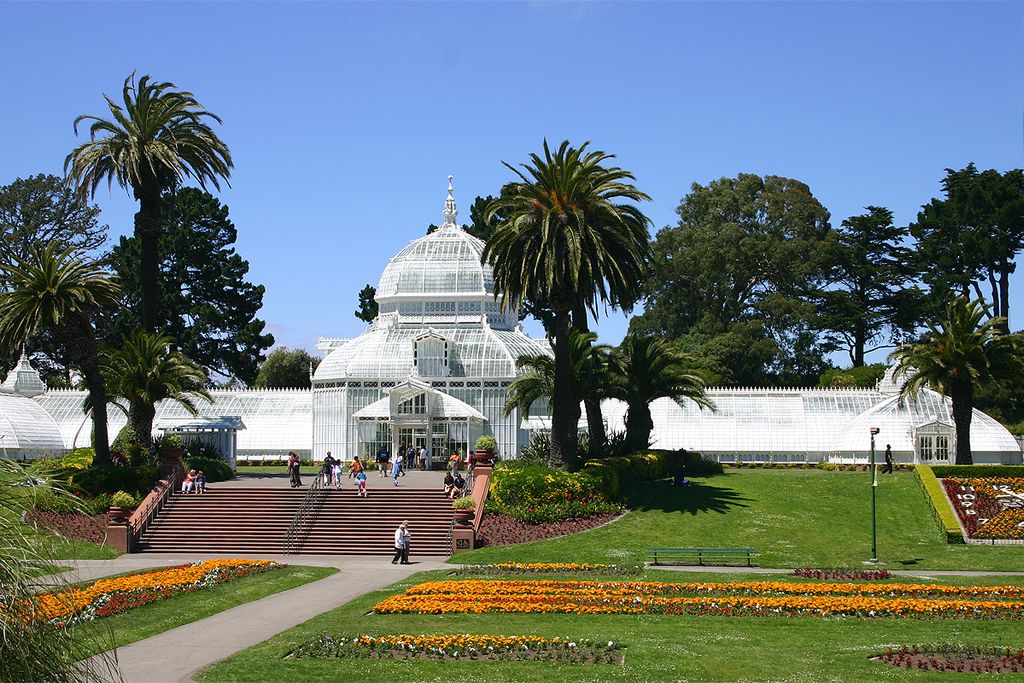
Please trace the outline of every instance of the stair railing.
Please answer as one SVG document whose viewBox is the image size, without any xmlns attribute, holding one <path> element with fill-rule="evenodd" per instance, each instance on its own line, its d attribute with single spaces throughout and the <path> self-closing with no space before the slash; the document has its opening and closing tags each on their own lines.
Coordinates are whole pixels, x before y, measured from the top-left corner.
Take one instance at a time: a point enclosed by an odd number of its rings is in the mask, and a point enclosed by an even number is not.
<svg viewBox="0 0 1024 683">
<path fill-rule="evenodd" d="M 161 468 L 161 479 L 157 481 L 152 490 L 132 514 L 128 521 L 128 551 L 130 552 L 143 534 L 166 504 L 172 494 L 181 486 L 184 470 L 179 459 L 168 459 L 163 462 Z"/>
<path fill-rule="evenodd" d="M 328 494 L 329 489 L 323 485 L 323 478 L 318 472 L 307 491 L 299 508 L 295 513 L 284 538 L 284 554 L 298 554 L 308 534 L 309 528 L 316 519 L 323 504 Z"/>
</svg>

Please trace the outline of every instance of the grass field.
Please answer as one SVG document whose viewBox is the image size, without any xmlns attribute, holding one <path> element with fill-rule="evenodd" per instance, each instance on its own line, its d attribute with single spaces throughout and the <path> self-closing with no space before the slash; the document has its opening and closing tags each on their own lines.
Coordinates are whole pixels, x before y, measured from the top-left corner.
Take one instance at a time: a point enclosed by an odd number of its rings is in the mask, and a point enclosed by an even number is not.
<svg viewBox="0 0 1024 683">
<path fill-rule="evenodd" d="M 447 577 L 443 571 L 420 574 L 323 615 L 206 669 L 197 678 L 202 681 L 321 681 L 338 680 L 381 681 L 513 681 L 525 683 L 557 680 L 566 683 L 581 681 L 935 681 L 937 674 L 891 668 L 868 659 L 890 645 L 940 641 L 1024 647 L 1024 635 L 1019 622 L 957 620 L 867 619 L 828 619 L 805 617 L 703 617 L 681 616 L 488 614 L 480 615 L 367 615 L 374 603 L 417 582 Z M 332 660 L 287 660 L 282 658 L 296 645 L 326 633 L 339 636 L 392 634 L 463 633 L 557 636 L 621 642 L 626 646 L 623 666 L 492 662 Z M 979 676 L 954 674 L 941 674 L 941 680 L 979 680 Z M 1000 676 L 999 681 L 1024 681 L 1024 675 Z M 649 578 L 662 579 L 668 572 L 648 574 Z M 691 576 L 675 574 L 676 580 L 688 580 Z"/>
<path fill-rule="evenodd" d="M 723 475 L 695 480 L 695 486 L 675 488 L 663 482 L 652 483 L 633 500 L 633 511 L 616 523 L 588 532 L 537 543 L 480 549 L 455 556 L 451 561 L 460 563 L 525 562 L 564 562 L 643 563 L 646 549 L 656 547 L 754 547 L 760 551 L 759 564 L 771 567 L 857 567 L 870 557 L 870 475 L 866 473 L 828 472 L 817 470 L 729 470 Z M 1024 546 L 971 546 L 946 544 L 939 536 L 927 502 L 912 472 L 881 476 L 877 491 L 878 556 L 890 568 L 1024 571 Z"/>
<path fill-rule="evenodd" d="M 115 646 L 121 647 L 243 604 L 323 578 L 339 571 L 332 567 L 290 566 L 282 569 L 247 577 L 191 593 L 176 596 L 136 608 L 122 614 L 93 621 L 75 627 L 75 637 L 81 641 L 82 657 L 95 654 L 110 646 L 112 639 Z"/>
</svg>

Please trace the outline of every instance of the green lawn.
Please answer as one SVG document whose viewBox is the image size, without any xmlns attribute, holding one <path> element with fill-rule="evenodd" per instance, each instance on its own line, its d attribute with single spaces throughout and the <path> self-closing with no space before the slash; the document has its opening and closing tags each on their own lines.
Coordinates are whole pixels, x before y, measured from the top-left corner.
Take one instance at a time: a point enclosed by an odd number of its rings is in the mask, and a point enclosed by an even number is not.
<svg viewBox="0 0 1024 683">
<path fill-rule="evenodd" d="M 112 638 L 115 645 L 120 647 L 204 618 L 242 604 L 250 602 L 324 578 L 337 572 L 334 567 L 289 566 L 282 569 L 247 577 L 191 593 L 187 593 L 149 604 L 118 615 L 89 622 L 75 627 L 75 637 L 81 640 L 83 658 L 109 648 Z"/>
<path fill-rule="evenodd" d="M 870 555 L 870 490 L 868 473 L 827 472 L 819 470 L 729 470 L 722 476 L 695 479 L 695 486 L 676 488 L 659 481 L 651 484 L 634 500 L 634 510 L 619 521 L 602 528 L 562 538 L 528 544 L 480 549 L 455 556 L 452 561 L 460 563 L 527 562 L 572 562 L 639 563 L 644 561 L 647 547 L 754 547 L 760 551 L 759 564 L 770 567 L 859 567 Z M 941 540 L 927 502 L 912 472 L 881 476 L 878 488 L 878 556 L 891 569 L 1024 570 L 1024 546 L 981 546 L 949 545 Z"/>
<path fill-rule="evenodd" d="M 892 668 L 868 660 L 889 645 L 944 641 L 988 645 L 1024 646 L 1024 634 L 1018 622 L 955 620 L 776 618 L 744 618 L 634 615 L 367 615 L 374 603 L 419 581 L 447 577 L 445 572 L 423 573 L 322 615 L 204 670 L 196 679 L 203 681 L 327 681 L 338 680 L 381 681 L 514 681 L 518 683 L 592 681 L 921 681 L 936 680 L 936 674 Z M 299 644 L 319 635 L 465 633 L 556 636 L 618 641 L 627 646 L 624 666 L 587 666 L 496 662 L 417 662 L 358 660 L 284 660 L 284 655 Z M 980 680 L 977 675 L 942 674 L 941 680 Z M 1024 681 L 1024 675 L 1000 676 L 999 680 Z"/>
<path fill-rule="evenodd" d="M 239 465 L 236 469 L 236 473 L 241 474 L 287 474 L 287 465 L 264 466 L 256 465 Z M 306 474 L 307 469 L 312 474 L 313 468 L 303 468 L 303 474 Z"/>
</svg>

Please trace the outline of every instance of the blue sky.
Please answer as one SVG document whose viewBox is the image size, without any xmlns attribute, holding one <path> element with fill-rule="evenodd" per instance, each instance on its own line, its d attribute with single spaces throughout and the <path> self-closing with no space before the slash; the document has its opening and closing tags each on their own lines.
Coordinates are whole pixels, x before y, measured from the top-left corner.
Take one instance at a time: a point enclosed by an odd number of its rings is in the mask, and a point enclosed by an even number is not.
<svg viewBox="0 0 1024 683">
<path fill-rule="evenodd" d="M 364 326 L 352 315 L 361 286 L 376 282 L 389 257 L 440 219 L 447 174 L 453 173 L 463 219 L 476 195 L 494 194 L 511 176 L 500 161 L 519 163 L 548 140 L 590 141 L 615 155 L 654 200 L 644 207 L 657 229 L 675 221 L 674 209 L 693 183 L 744 172 L 785 175 L 805 181 L 838 222 L 869 204 L 888 206 L 904 224 L 936 193 L 944 168 L 968 164 L 1003 170 L 1024 166 L 1024 5 L 1020 2 L 869 2 L 371 3 L 4 3 L 0 3 L 0 131 L 0 184 L 38 172 L 60 173 L 65 154 L 82 139 L 71 131 L 75 115 L 105 113 L 101 92 L 116 96 L 124 77 L 133 70 L 177 83 L 225 120 L 219 132 L 232 149 L 237 169 L 221 194 L 239 230 L 238 251 L 251 263 L 251 278 L 268 286 L 262 315 L 281 345 L 313 347 L 318 336 L 355 336 Z M 117 188 L 96 195 L 113 235 L 130 232 L 135 205 Z M 598 323 L 602 341 L 617 343 L 626 329 L 626 317 L 613 314 Z M 1019 274 L 1011 285 L 1011 325 L 1024 327 L 1024 295 Z"/>
</svg>

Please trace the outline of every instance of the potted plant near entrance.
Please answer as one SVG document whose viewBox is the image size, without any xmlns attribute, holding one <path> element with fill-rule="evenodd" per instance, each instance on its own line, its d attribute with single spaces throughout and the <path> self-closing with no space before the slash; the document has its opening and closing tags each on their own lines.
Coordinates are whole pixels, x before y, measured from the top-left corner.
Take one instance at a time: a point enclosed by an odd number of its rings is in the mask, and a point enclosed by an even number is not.
<svg viewBox="0 0 1024 683">
<path fill-rule="evenodd" d="M 468 526 L 472 521 L 474 517 L 476 504 L 475 499 L 471 496 L 464 496 L 454 500 L 452 504 L 454 510 L 455 524 L 462 526 Z"/>
<path fill-rule="evenodd" d="M 181 458 L 184 450 L 184 444 L 183 440 L 179 435 L 171 433 L 164 435 L 159 444 L 159 451 L 161 456 L 165 458 Z"/>
<path fill-rule="evenodd" d="M 496 440 L 494 436 L 490 435 L 483 435 L 476 440 L 473 456 L 473 464 L 477 466 L 490 466 L 494 463 L 496 447 Z"/>
</svg>

